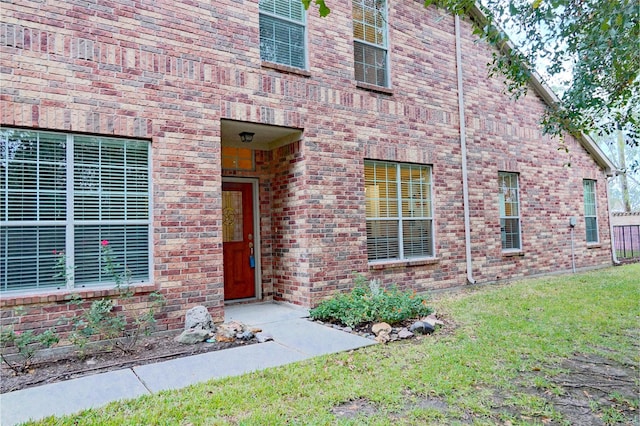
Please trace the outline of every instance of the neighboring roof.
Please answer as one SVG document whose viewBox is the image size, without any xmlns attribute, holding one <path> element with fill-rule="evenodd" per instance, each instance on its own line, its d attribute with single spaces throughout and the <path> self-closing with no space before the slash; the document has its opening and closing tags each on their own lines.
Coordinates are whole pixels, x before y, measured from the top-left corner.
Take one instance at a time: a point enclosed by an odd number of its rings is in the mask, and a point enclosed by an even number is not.
<svg viewBox="0 0 640 426">
<path fill-rule="evenodd" d="M 613 176 L 618 174 L 618 170 L 614 163 L 609 159 L 590 136 L 582 133 L 576 137 L 583 147 L 591 156 L 595 161 L 604 171 L 607 176 Z M 543 80 L 541 76 L 534 70 L 530 70 L 531 74 L 531 84 L 536 92 L 549 106 L 553 106 L 559 104 L 560 100 L 547 84 Z M 483 11 L 479 8 L 479 3 L 475 3 L 470 12 L 471 17 L 485 23 L 487 18 Z M 505 48 L 510 50 L 515 48 L 513 44 L 509 41 Z"/>
</svg>

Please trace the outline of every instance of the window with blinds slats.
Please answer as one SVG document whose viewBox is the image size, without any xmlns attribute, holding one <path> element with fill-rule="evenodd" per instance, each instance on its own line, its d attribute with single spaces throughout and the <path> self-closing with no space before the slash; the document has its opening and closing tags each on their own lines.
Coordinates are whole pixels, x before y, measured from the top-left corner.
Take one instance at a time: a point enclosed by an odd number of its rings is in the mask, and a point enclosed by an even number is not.
<svg viewBox="0 0 640 426">
<path fill-rule="evenodd" d="M 354 40 L 354 58 L 355 78 L 359 81 L 388 88 L 387 28 L 386 0 L 353 0 L 352 5 Z"/>
<path fill-rule="evenodd" d="M 502 249 L 506 251 L 513 250 L 521 250 L 521 245 L 520 217 L 519 210 L 519 196 L 518 175 L 515 173 L 501 173 L 499 175 L 499 203 Z"/>
<path fill-rule="evenodd" d="M 432 208 L 431 167 L 411 164 L 403 164 L 375 161 L 365 161 L 365 186 L 368 261 L 385 261 L 434 257 L 433 221 Z"/>
<path fill-rule="evenodd" d="M 302 69 L 306 69 L 306 55 L 305 50 L 306 16 L 303 4 L 300 0 L 260 0 L 259 4 L 260 12 L 260 46 L 261 60 L 268 61 Z"/>
<path fill-rule="evenodd" d="M 113 284 L 115 278 L 105 274 L 100 242 L 107 240 L 118 272 L 127 275 L 133 283 L 148 281 L 150 276 L 150 260 L 149 245 L 151 218 L 150 209 L 149 143 L 142 141 L 71 135 L 55 133 L 2 128 L 0 132 L 0 292 L 69 288 Z"/>
<path fill-rule="evenodd" d="M 583 184 L 584 210 L 586 229 L 586 241 L 589 243 L 596 243 L 599 241 L 597 221 L 596 194 L 596 181 L 594 180 L 584 179 Z"/>
</svg>

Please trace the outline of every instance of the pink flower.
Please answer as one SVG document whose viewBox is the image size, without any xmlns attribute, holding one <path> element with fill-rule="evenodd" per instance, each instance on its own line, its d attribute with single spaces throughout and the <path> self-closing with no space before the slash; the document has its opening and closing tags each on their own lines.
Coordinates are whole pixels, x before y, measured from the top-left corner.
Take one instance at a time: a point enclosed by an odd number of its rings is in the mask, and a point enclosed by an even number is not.
<svg viewBox="0 0 640 426">
<path fill-rule="evenodd" d="M 102 240 L 101 243 L 102 246 L 105 247 L 109 245 L 109 241 L 107 240 Z"/>
</svg>

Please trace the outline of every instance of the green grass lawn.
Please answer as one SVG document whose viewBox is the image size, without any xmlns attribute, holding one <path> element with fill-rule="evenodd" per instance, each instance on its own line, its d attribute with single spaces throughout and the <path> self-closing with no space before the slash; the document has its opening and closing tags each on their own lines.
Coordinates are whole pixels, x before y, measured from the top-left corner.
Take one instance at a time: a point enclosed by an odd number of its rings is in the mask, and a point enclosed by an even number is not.
<svg viewBox="0 0 640 426">
<path fill-rule="evenodd" d="M 66 425 L 86 424 L 195 425 L 238 424 L 246 425 L 409 424 L 576 424 L 581 421 L 576 412 L 592 416 L 605 424 L 632 424 L 638 421 L 638 348 L 640 305 L 640 263 L 585 273 L 521 281 L 503 285 L 484 286 L 453 294 L 441 294 L 431 300 L 432 307 L 448 322 L 446 327 L 427 337 L 327 356 L 243 376 L 208 382 L 184 389 L 117 403 L 64 418 L 50 418 L 35 424 Z M 585 374 L 583 366 L 627 372 L 613 384 Z M 574 414 L 569 409 L 571 404 L 579 406 Z M 574 401 L 583 394 L 581 402 Z"/>
</svg>

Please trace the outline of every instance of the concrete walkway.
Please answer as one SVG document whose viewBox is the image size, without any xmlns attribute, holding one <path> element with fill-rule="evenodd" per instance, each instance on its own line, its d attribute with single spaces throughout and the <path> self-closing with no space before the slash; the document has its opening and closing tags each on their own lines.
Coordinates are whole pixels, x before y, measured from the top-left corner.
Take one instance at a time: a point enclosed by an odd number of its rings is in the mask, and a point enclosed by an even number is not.
<svg viewBox="0 0 640 426">
<path fill-rule="evenodd" d="M 263 303 L 244 305 L 233 305 L 225 307 L 225 321 L 238 320 L 252 327 L 258 327 L 274 336 L 274 341 L 212 352 L 64 381 L 0 395 L 0 425 L 11 426 L 31 419 L 36 420 L 52 415 L 63 415 L 101 406 L 116 400 L 133 398 L 169 389 L 177 389 L 207 380 L 239 375 L 258 370 L 287 364 L 321 355 L 349 350 L 371 345 L 374 341 L 323 326 L 304 319 L 309 312 L 289 304 Z"/>
</svg>

